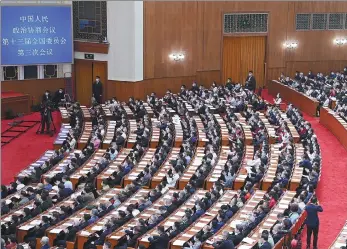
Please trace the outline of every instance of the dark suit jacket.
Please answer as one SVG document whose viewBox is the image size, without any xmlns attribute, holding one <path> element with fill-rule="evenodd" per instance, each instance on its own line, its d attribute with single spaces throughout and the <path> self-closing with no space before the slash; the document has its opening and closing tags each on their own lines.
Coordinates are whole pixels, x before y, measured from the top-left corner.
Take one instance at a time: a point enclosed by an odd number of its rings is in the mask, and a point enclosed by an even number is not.
<svg viewBox="0 0 347 249">
<path fill-rule="evenodd" d="M 238 235 L 232 234 L 230 237 L 230 238 L 233 242 L 236 247 L 243 239 L 243 236 L 240 232 L 240 234 L 236 234 Z"/>
<path fill-rule="evenodd" d="M 100 80 L 99 83 L 94 82 L 92 88 L 93 93 L 94 95 L 100 97 L 98 96 L 102 95 L 102 84 Z"/>
<path fill-rule="evenodd" d="M 318 211 L 319 212 L 323 212 L 323 210 L 321 206 L 312 204 L 308 204 L 305 208 L 305 209 L 307 213 L 307 217 L 305 222 L 307 226 L 312 228 L 320 226 L 319 225 Z"/>
<path fill-rule="evenodd" d="M 232 240 L 229 239 L 222 241 L 220 244 L 215 246 L 216 249 L 233 249 L 235 248 L 233 243 Z"/>
<path fill-rule="evenodd" d="M 161 236 L 152 236 L 154 237 L 149 239 L 151 246 L 152 249 L 160 249 L 167 248 L 170 239 L 166 233 L 164 234 L 159 235 Z"/>
<path fill-rule="evenodd" d="M 272 248 L 270 243 L 266 241 L 260 248 L 261 249 L 271 249 Z"/>
<path fill-rule="evenodd" d="M 256 88 L 256 81 L 254 76 L 248 76 L 246 81 L 248 81 L 247 89 L 254 91 Z"/>
</svg>

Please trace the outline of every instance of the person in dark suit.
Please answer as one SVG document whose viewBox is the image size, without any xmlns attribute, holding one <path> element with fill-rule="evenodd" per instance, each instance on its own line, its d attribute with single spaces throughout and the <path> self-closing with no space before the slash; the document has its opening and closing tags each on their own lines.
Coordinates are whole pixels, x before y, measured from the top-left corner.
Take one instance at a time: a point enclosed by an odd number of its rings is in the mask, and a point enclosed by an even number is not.
<svg viewBox="0 0 347 249">
<path fill-rule="evenodd" d="M 313 195 L 311 203 L 308 204 L 305 208 L 305 209 L 307 213 L 307 217 L 305 222 L 307 229 L 307 248 L 310 248 L 311 240 L 311 236 L 313 232 L 313 249 L 317 249 L 318 234 L 319 228 L 319 221 L 318 212 L 323 212 L 322 208 L 319 204 L 317 198 Z"/>
<path fill-rule="evenodd" d="M 256 87 L 256 81 L 254 76 L 253 75 L 253 71 L 249 71 L 248 77 L 247 77 L 245 85 L 246 89 L 250 90 L 251 91 L 255 91 Z"/>
<path fill-rule="evenodd" d="M 159 235 L 151 237 L 148 238 L 148 239 L 150 243 L 150 249 L 158 249 L 167 248 L 169 241 L 169 236 L 166 234 L 163 226 L 158 226 L 157 229 L 157 231 Z"/>
<path fill-rule="evenodd" d="M 271 249 L 272 247 L 270 243 L 268 241 L 268 234 L 266 233 L 262 233 L 260 240 L 260 245 L 259 249 Z"/>
<path fill-rule="evenodd" d="M 233 241 L 231 240 L 230 235 L 228 231 L 223 231 L 223 235 L 222 233 L 223 238 L 222 241 L 217 242 L 213 244 L 213 247 L 217 249 L 233 249 L 235 248 L 234 245 Z"/>
<path fill-rule="evenodd" d="M 236 228 L 233 233 L 230 237 L 230 239 L 234 242 L 232 243 L 236 246 L 243 240 L 243 236 L 242 232 L 243 226 L 240 224 L 238 224 L 237 223 Z"/>
<path fill-rule="evenodd" d="M 59 90 L 55 92 L 53 99 L 55 109 L 56 108 L 58 107 L 60 102 L 64 99 L 65 99 L 65 93 L 63 88 L 59 88 Z"/>
<path fill-rule="evenodd" d="M 96 81 L 93 83 L 92 88 L 93 98 L 94 96 L 95 100 L 98 104 L 101 104 L 102 98 L 103 88 L 101 80 L 100 82 L 100 77 L 98 76 L 96 76 Z"/>
</svg>

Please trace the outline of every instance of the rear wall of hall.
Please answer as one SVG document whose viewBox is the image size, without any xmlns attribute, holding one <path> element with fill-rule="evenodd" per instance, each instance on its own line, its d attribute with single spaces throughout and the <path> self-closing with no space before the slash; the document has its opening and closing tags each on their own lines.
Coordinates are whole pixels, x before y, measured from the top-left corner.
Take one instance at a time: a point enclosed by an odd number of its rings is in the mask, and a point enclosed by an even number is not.
<svg viewBox="0 0 347 249">
<path fill-rule="evenodd" d="M 219 2 L 194 1 L 178 2 L 160 2 L 144 2 L 144 80 L 136 83 L 109 81 L 110 89 L 116 91 L 116 96 L 124 100 L 130 95 L 141 98 L 152 91 L 162 95 L 168 88 L 177 92 L 182 83 L 191 84 L 192 79 L 209 85 L 214 80 L 220 83 L 221 77 L 223 42 L 223 13 L 269 13 L 268 29 L 266 51 L 266 80 L 277 78 L 281 72 L 292 74 L 298 69 L 306 72 L 310 69 L 325 72 L 332 70 L 342 69 L 347 63 L 347 49 L 333 44 L 334 38 L 342 36 L 347 38 L 347 30 L 305 31 L 295 31 L 295 19 L 296 13 L 334 13 L 347 12 L 347 2 L 272 2 L 235 2 L 231 1 Z M 180 62 L 170 61 L 168 54 L 184 51 L 185 60 Z M 298 48 L 293 51 L 284 50 L 283 43 L 288 40 L 298 41 Z"/>
</svg>

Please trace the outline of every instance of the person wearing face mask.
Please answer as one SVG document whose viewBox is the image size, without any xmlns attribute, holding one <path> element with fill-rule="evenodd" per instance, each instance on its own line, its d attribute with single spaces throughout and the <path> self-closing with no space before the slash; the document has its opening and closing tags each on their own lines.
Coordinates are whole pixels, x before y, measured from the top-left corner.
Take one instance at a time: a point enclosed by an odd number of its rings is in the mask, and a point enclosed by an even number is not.
<svg viewBox="0 0 347 249">
<path fill-rule="evenodd" d="M 254 76 L 253 75 L 253 71 L 249 71 L 249 73 L 245 83 L 245 87 L 249 90 L 251 91 L 255 91 L 256 87 L 256 81 Z"/>
<path fill-rule="evenodd" d="M 95 100 L 98 104 L 101 104 L 102 98 L 103 88 L 101 80 L 100 82 L 100 77 L 98 76 L 96 76 L 96 81 L 93 83 L 92 88 L 92 93 Z"/>
<path fill-rule="evenodd" d="M 39 133 L 43 134 L 46 127 L 46 133 L 49 134 L 50 132 L 50 125 L 52 122 L 52 113 L 51 113 L 53 105 L 51 96 L 49 91 L 47 90 L 46 90 L 44 95 L 43 95 L 40 108 L 41 118 L 41 126 L 40 125 L 39 129 L 41 128 L 41 132 Z M 37 135 L 39 131 L 38 129 L 37 133 Z M 51 135 L 53 135 L 52 132 Z"/>
<path fill-rule="evenodd" d="M 54 107 L 57 108 L 62 101 L 63 100 L 65 99 L 65 92 L 63 88 L 59 88 L 59 90 L 55 92 L 53 99 Z"/>
</svg>

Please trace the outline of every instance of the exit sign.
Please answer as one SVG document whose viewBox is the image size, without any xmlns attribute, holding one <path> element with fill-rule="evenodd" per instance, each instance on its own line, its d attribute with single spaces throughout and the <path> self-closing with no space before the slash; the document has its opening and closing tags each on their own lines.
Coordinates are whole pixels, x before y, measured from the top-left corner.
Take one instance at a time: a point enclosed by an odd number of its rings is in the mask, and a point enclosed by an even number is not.
<svg viewBox="0 0 347 249">
<path fill-rule="evenodd" d="M 94 54 L 84 54 L 85 59 L 94 60 Z"/>
</svg>

